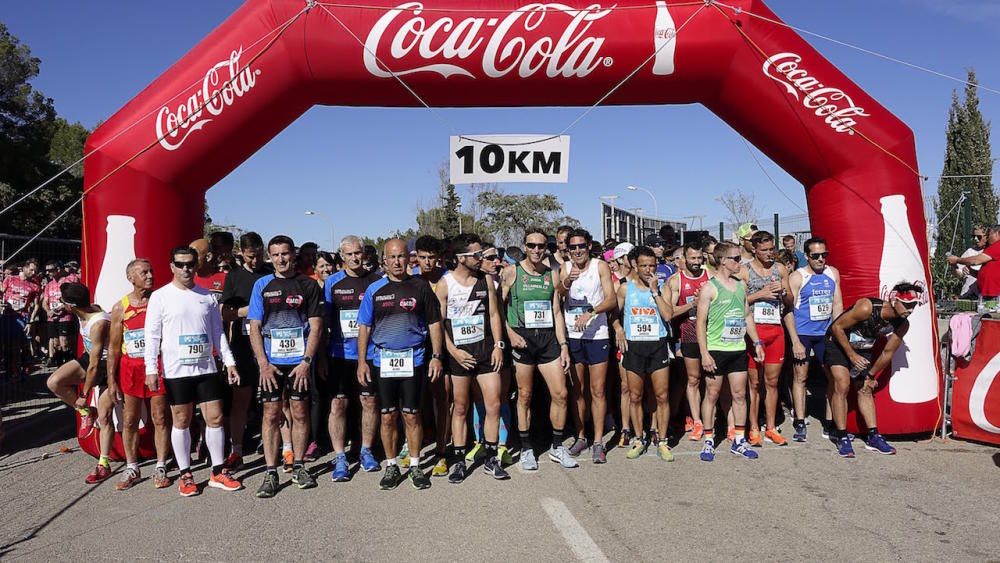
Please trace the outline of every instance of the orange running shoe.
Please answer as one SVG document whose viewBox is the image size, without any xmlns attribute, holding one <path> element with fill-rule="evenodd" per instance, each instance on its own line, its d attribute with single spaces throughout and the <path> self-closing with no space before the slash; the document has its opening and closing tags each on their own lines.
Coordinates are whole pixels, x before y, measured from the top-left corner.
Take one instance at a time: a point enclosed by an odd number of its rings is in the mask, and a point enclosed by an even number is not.
<svg viewBox="0 0 1000 563">
<path fill-rule="evenodd" d="M 187 473 L 180 476 L 178 489 L 181 496 L 186 497 L 195 496 L 201 493 L 196 484 L 191 473 Z"/>
<path fill-rule="evenodd" d="M 242 488 L 241 482 L 232 477 L 231 472 L 227 469 L 223 469 L 217 474 L 213 474 L 210 478 L 208 485 L 213 488 L 217 488 L 228 491 L 236 491 Z"/>
<path fill-rule="evenodd" d="M 750 445 L 754 447 L 762 447 L 762 438 L 759 429 L 749 430 L 747 440 Z"/>
<path fill-rule="evenodd" d="M 731 441 L 735 440 L 736 435 L 736 431 L 734 426 L 729 426 L 727 430 L 727 438 L 730 442 Z"/>
<path fill-rule="evenodd" d="M 690 416 L 686 416 L 688 417 L 685 417 L 685 433 L 690 432 L 693 430 L 694 426 L 693 420 Z"/>
<path fill-rule="evenodd" d="M 786 446 L 788 442 L 777 430 L 772 428 L 769 428 L 765 431 L 764 436 L 765 440 L 778 446 Z"/>
<path fill-rule="evenodd" d="M 694 421 L 689 438 L 690 441 L 699 441 L 703 438 L 704 434 L 704 424 L 700 421 Z"/>
<path fill-rule="evenodd" d="M 283 473 L 291 473 L 293 469 L 294 459 L 294 453 L 291 451 L 284 451 L 282 455 L 283 461 Z"/>
</svg>

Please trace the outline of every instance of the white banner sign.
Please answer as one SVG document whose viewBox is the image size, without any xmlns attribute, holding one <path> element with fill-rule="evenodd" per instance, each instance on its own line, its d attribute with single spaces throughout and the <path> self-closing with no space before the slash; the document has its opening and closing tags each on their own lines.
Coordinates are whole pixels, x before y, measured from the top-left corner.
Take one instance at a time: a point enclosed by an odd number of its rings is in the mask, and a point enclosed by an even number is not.
<svg viewBox="0 0 1000 563">
<path fill-rule="evenodd" d="M 453 184 L 507 182 L 568 183 L 568 162 L 570 138 L 566 135 L 559 136 L 547 135 L 468 135 L 450 137 L 450 179 Z"/>
</svg>

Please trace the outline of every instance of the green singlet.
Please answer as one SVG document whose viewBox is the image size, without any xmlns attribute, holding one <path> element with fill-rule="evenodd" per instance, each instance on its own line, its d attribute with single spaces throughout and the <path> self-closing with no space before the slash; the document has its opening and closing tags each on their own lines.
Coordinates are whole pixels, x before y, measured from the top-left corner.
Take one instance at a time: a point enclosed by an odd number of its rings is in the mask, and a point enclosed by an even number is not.
<svg viewBox="0 0 1000 563">
<path fill-rule="evenodd" d="M 709 351 L 725 351 L 729 352 L 746 350 L 745 336 L 746 332 L 746 291 L 744 282 L 739 281 L 735 290 L 729 290 L 713 276 L 710 282 L 717 291 L 717 295 L 711 302 L 709 307 L 707 329 L 707 342 Z"/>
<path fill-rule="evenodd" d="M 533 275 L 526 272 L 518 262 L 515 271 L 515 279 L 510 290 L 510 298 L 507 307 L 507 319 L 510 326 L 514 328 L 554 329 L 553 316 L 551 306 L 555 289 L 552 270 L 548 268 L 540 275 Z"/>
</svg>

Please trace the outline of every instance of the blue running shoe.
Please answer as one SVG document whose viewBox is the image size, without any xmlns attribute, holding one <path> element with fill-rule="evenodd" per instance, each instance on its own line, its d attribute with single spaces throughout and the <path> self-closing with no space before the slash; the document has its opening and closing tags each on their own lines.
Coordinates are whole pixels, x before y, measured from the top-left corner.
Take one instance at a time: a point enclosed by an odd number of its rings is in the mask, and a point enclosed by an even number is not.
<svg viewBox="0 0 1000 563">
<path fill-rule="evenodd" d="M 349 465 L 345 453 L 338 453 L 332 463 L 334 467 L 331 477 L 333 482 L 347 482 L 350 478 Z"/>
<path fill-rule="evenodd" d="M 731 447 L 731 453 L 742 457 L 746 459 L 758 459 L 758 453 L 752 449 L 748 441 L 742 440 L 738 442 L 734 442 Z"/>
<path fill-rule="evenodd" d="M 798 442 L 807 442 L 807 430 L 806 425 L 804 421 L 793 423 L 794 432 L 793 435 L 793 441 Z"/>
<path fill-rule="evenodd" d="M 868 450 L 877 452 L 886 455 L 896 455 L 896 449 L 886 442 L 884 438 L 881 434 L 877 433 L 865 440 L 865 448 Z"/>
<path fill-rule="evenodd" d="M 360 451 L 360 464 L 363 471 L 368 472 L 376 472 L 381 470 L 380 464 L 376 459 L 369 448 L 362 447 Z"/>
<path fill-rule="evenodd" d="M 853 449 L 851 441 L 849 437 L 846 436 L 839 439 L 838 444 L 838 453 L 841 457 L 848 458 L 855 458 L 855 453 Z"/>
<path fill-rule="evenodd" d="M 710 441 L 706 441 L 700 453 L 700 458 L 702 461 L 709 462 L 714 461 L 715 455 L 714 443 Z"/>
</svg>

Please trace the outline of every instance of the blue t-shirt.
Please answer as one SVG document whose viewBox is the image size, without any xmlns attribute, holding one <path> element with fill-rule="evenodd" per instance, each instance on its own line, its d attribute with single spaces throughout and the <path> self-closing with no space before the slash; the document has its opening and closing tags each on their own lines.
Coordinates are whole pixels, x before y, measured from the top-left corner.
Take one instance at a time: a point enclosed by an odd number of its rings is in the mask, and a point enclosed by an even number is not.
<svg viewBox="0 0 1000 563">
<path fill-rule="evenodd" d="M 373 271 L 358 277 L 350 276 L 343 270 L 328 277 L 325 283 L 324 292 L 330 337 L 328 349 L 330 357 L 352 360 L 357 360 L 359 356 L 357 347 L 358 311 L 364 296 L 370 285 L 382 277 Z M 370 342 L 366 359 L 372 359 L 373 346 Z"/>
<path fill-rule="evenodd" d="M 309 332 L 309 319 L 323 316 L 322 295 L 317 283 L 312 279 L 300 274 L 290 278 L 281 278 L 271 274 L 261 278 L 254 283 L 248 308 L 248 320 L 262 322 L 261 330 L 264 341 L 264 350 L 269 362 L 275 365 L 295 365 L 301 362 L 305 355 L 305 350 Z"/>
<path fill-rule="evenodd" d="M 676 272 L 676 268 L 674 265 L 667 263 L 659 263 L 656 268 L 656 274 L 659 281 L 661 285 L 667 282 L 668 279 Z"/>
<path fill-rule="evenodd" d="M 411 277 L 396 283 L 386 277 L 373 282 L 366 290 L 358 312 L 357 323 L 371 328 L 370 342 L 373 347 L 372 358 L 375 366 L 380 367 L 381 350 L 396 351 L 413 350 L 413 367 L 424 365 L 425 342 L 429 334 L 428 326 L 441 320 L 440 305 L 428 282 L 418 277 Z"/>
</svg>

